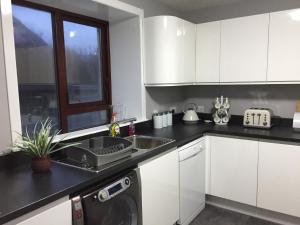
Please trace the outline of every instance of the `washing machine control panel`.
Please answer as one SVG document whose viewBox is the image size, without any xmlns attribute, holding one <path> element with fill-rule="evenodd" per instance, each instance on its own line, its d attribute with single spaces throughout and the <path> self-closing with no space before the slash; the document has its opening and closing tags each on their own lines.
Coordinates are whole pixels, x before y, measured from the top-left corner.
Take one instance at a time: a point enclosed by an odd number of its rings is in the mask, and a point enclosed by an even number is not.
<svg viewBox="0 0 300 225">
<path fill-rule="evenodd" d="M 97 197 L 100 202 L 104 202 L 108 200 L 121 193 L 130 187 L 131 183 L 131 181 L 129 177 L 125 177 L 100 190 L 99 191 Z"/>
</svg>

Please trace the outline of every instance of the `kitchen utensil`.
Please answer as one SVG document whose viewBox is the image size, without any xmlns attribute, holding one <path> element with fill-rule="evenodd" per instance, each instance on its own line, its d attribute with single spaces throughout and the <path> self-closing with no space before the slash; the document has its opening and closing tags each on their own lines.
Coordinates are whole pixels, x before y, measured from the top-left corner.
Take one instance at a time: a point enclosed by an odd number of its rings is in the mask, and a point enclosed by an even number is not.
<svg viewBox="0 0 300 225">
<path fill-rule="evenodd" d="M 184 112 L 183 121 L 186 123 L 195 124 L 193 123 L 198 123 L 199 119 L 199 118 L 196 112 L 196 104 L 192 103 L 188 103 L 186 106 L 187 110 L 185 111 Z"/>
<path fill-rule="evenodd" d="M 217 97 L 214 103 L 215 113 L 214 111 L 213 118 L 214 122 L 218 125 L 227 125 L 228 121 L 229 123 L 230 116 L 229 112 L 230 106 L 229 99 L 226 97 L 224 102 L 224 97 L 222 96 L 219 98 Z"/>
<path fill-rule="evenodd" d="M 168 126 L 167 113 L 168 112 L 163 112 L 162 121 L 163 119 L 163 127 L 167 127 Z"/>
<path fill-rule="evenodd" d="M 243 125 L 247 127 L 266 128 L 271 128 L 272 124 L 271 122 L 272 116 L 273 115 L 272 110 L 271 110 L 267 108 L 249 108 L 244 112 L 244 116 Z"/>
<path fill-rule="evenodd" d="M 296 112 L 294 113 L 293 122 L 293 128 L 298 131 L 300 131 L 300 112 Z"/>
<path fill-rule="evenodd" d="M 298 131 L 300 131 L 300 102 L 299 100 L 296 104 L 296 112 L 294 113 L 293 122 L 293 128 Z"/>
<path fill-rule="evenodd" d="M 173 114 L 170 110 L 167 115 L 167 118 L 168 126 L 172 126 L 173 124 Z"/>
<path fill-rule="evenodd" d="M 300 112 L 300 101 L 297 101 L 296 106 L 296 112 Z"/>
<path fill-rule="evenodd" d="M 88 139 L 82 140 L 78 146 L 70 147 L 64 150 L 67 160 L 76 164 L 86 167 L 96 167 L 122 159 L 128 157 L 132 154 L 133 143 L 125 139 L 116 137 L 100 136 L 101 137 L 96 137 Z"/>
</svg>

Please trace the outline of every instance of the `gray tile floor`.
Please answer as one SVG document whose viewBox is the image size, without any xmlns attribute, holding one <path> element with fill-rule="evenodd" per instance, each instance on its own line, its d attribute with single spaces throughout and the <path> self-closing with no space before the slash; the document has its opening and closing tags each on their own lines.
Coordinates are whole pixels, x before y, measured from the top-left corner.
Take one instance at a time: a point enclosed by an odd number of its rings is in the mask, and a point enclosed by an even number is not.
<svg viewBox="0 0 300 225">
<path fill-rule="evenodd" d="M 206 207 L 190 225 L 277 225 L 277 224 L 267 221 L 266 221 L 246 215 L 231 211 L 213 206 L 209 205 L 206 205 Z"/>
</svg>

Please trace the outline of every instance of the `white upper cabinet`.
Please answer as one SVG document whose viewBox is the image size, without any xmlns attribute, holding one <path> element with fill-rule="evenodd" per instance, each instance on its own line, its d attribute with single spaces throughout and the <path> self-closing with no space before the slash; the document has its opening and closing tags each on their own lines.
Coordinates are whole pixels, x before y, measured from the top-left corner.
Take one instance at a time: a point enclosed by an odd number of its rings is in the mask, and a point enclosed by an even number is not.
<svg viewBox="0 0 300 225">
<path fill-rule="evenodd" d="M 173 16 L 156 16 L 156 17 L 145 18 L 145 85 L 178 84 L 191 83 L 195 82 L 195 59 L 196 25 Z"/>
<path fill-rule="evenodd" d="M 300 146 L 291 145 L 260 142 L 259 145 L 259 156 L 258 179 L 258 191 L 257 206 L 263 208 L 295 216 L 300 217 L 300 162 Z"/>
<path fill-rule="evenodd" d="M 268 38 L 269 14 L 258 15 L 238 18 L 221 21 L 221 51 L 220 74 L 220 82 L 259 82 L 266 81 L 267 70 Z"/>
<path fill-rule="evenodd" d="M 300 9 L 292 10 L 272 13 L 271 12 L 270 17 L 269 50 L 268 77 L 267 75 L 268 81 L 299 81 L 300 79 L 300 16 Z"/>
<path fill-rule="evenodd" d="M 220 69 L 219 71 L 220 65 L 220 49 L 221 21 L 213 22 L 199 24 L 197 26 L 197 30 L 196 53 L 196 82 L 209 83 L 218 83 L 219 81 Z"/>
</svg>

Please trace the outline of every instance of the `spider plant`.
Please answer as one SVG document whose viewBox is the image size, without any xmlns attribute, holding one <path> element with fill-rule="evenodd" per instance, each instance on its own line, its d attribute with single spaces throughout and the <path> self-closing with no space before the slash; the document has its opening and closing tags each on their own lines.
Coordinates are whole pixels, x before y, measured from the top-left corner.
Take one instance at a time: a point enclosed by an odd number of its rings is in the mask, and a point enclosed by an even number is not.
<svg viewBox="0 0 300 225">
<path fill-rule="evenodd" d="M 13 150 L 23 151 L 29 155 L 34 158 L 40 158 L 47 157 L 51 152 L 56 151 L 72 146 L 76 145 L 79 143 L 65 144 L 59 144 L 65 138 L 62 138 L 54 143 L 53 142 L 60 133 L 60 130 L 54 131 L 52 135 L 51 132 L 53 129 L 52 121 L 48 118 L 43 122 L 37 122 L 34 127 L 32 135 L 29 134 L 26 128 L 26 134 L 18 134 L 20 138 L 13 144 L 12 149 Z"/>
</svg>

